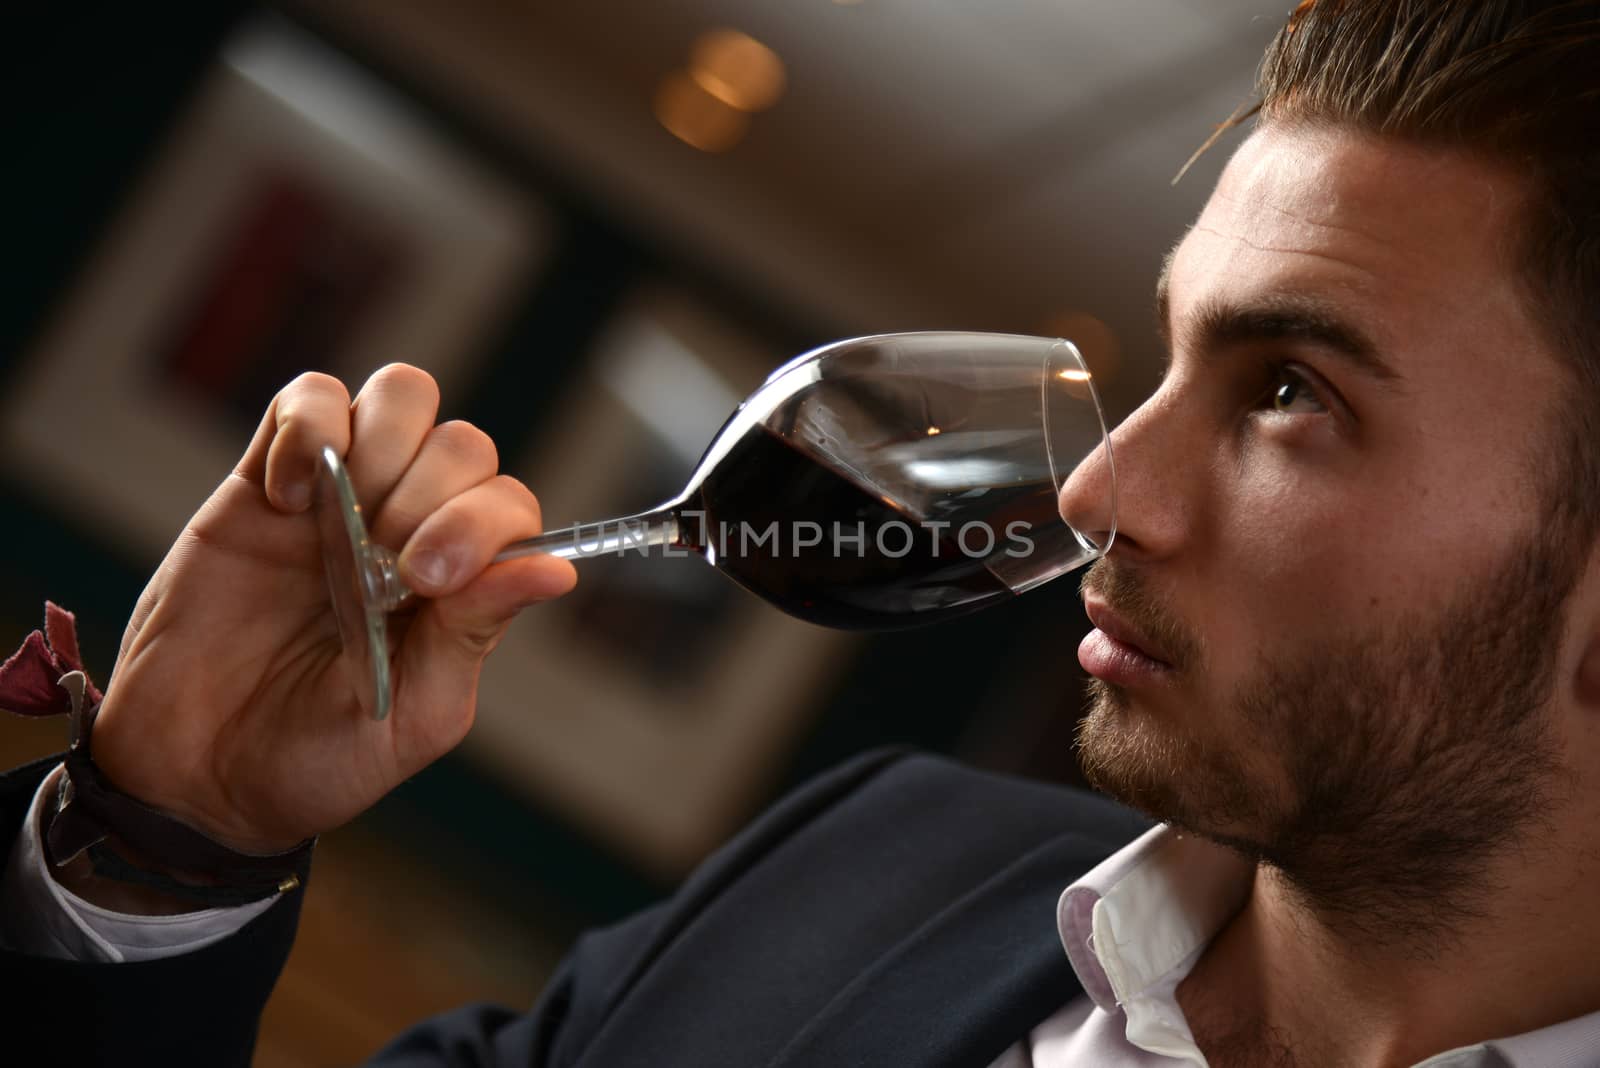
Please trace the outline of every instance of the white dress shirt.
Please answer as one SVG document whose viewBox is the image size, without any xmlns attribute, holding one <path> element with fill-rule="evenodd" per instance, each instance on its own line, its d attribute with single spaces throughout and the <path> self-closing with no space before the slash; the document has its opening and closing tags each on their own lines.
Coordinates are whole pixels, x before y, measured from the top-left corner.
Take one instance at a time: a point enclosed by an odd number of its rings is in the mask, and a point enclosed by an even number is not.
<svg viewBox="0 0 1600 1068">
<path fill-rule="evenodd" d="M 150 960 L 200 949 L 237 931 L 271 906 L 276 896 L 248 904 L 166 916 L 126 915 L 102 908 L 64 889 L 49 872 L 40 833 L 41 813 L 55 793 L 59 767 L 39 786 L 4 873 L 0 897 L 14 949 L 45 957 L 114 963 Z"/>
<path fill-rule="evenodd" d="M 1158 826 L 1116 853 L 1065 890 L 1058 903 L 1057 925 L 1060 939 L 1085 993 L 1039 1026 L 1031 1035 L 1032 1068 L 1173 1068 L 1206 1065 L 1176 999 L 1176 990 L 1214 936 L 1244 903 L 1250 885 L 1251 867 L 1237 855 L 1210 842 Z M 1600 1065 L 1600 1011 L 1527 1033 L 1451 1050 L 1428 1058 L 1415 1068 L 1593 1068 Z M 1026 1047 L 1018 1047 L 991 1068 L 1023 1068 L 1029 1064 Z"/>
<path fill-rule="evenodd" d="M 1117 852 L 1066 889 L 1058 902 L 1057 926 L 1062 945 L 1086 993 L 1050 1017 L 990 1068 L 1173 1068 L 1205 1065 L 1174 994 L 1211 939 L 1243 904 L 1250 885 L 1251 868 L 1235 854 L 1203 840 L 1157 827 Z M 48 871 L 39 834 L 40 816 L 59 769 L 42 783 L 4 873 L 0 902 L 10 923 L 15 949 L 55 958 L 115 962 L 153 959 L 195 950 L 234 933 L 276 899 L 161 918 L 122 914 L 97 907 L 60 887 Z M 1600 1011 L 1531 1032 L 1437 1054 L 1415 1068 L 1600 1068 Z"/>
</svg>

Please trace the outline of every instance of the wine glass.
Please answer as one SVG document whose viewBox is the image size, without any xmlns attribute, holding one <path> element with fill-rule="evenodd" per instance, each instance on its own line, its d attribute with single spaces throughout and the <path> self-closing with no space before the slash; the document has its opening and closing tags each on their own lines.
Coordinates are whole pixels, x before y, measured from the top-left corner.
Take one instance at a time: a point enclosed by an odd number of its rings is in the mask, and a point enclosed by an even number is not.
<svg viewBox="0 0 1600 1068">
<path fill-rule="evenodd" d="M 746 399 L 718 431 L 680 495 L 644 513 L 547 532 L 509 545 L 494 558 L 497 562 L 539 552 L 575 560 L 629 552 L 699 556 L 777 608 L 807 621 L 838 628 L 883 629 L 935 622 L 1001 602 L 1097 558 L 1109 549 L 1115 526 L 1093 538 L 1063 522 L 1056 504 L 1063 482 L 1086 456 L 1110 444 L 1093 378 L 1077 347 L 1062 339 L 970 332 L 918 332 L 861 337 L 822 346 L 783 365 Z M 355 495 L 337 452 L 323 448 L 317 510 L 334 609 L 361 704 L 376 720 L 386 717 L 392 699 L 386 617 L 412 595 L 399 578 L 395 552 L 371 541 Z M 1114 478 L 1109 478 L 1106 515 L 1115 516 Z"/>
</svg>

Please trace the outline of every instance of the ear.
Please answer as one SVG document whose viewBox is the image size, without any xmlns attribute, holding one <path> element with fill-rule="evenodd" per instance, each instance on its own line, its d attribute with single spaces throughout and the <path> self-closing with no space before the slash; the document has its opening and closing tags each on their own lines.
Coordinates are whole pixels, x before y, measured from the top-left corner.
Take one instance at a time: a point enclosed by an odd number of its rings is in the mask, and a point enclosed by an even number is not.
<svg viewBox="0 0 1600 1068">
<path fill-rule="evenodd" d="M 1584 573 L 1575 590 L 1569 625 L 1577 630 L 1572 636 L 1578 643 L 1578 661 L 1572 679 L 1572 694 L 1579 707 L 1587 711 L 1600 712 L 1600 551 L 1596 551 L 1590 558 Z"/>
<path fill-rule="evenodd" d="M 1579 702 L 1586 707 L 1600 708 L 1600 635 L 1591 635 L 1582 653 L 1576 676 L 1576 695 Z"/>
</svg>

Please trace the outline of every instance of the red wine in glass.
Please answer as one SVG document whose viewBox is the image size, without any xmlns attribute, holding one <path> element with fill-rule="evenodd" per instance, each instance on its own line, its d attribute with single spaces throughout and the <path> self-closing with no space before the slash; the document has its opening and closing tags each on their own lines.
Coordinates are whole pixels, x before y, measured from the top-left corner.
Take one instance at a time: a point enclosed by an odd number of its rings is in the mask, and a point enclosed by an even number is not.
<svg viewBox="0 0 1600 1068">
<path fill-rule="evenodd" d="M 1001 602 L 1103 555 L 1115 533 L 1076 531 L 1058 513 L 1059 490 L 1077 465 L 1098 452 L 1105 461 L 1106 516 L 1116 514 L 1107 430 L 1092 376 L 1077 349 L 1065 340 L 999 334 L 932 332 L 858 337 L 805 353 L 778 370 L 737 409 L 715 436 L 681 495 L 645 513 L 546 533 L 505 547 L 497 561 L 539 552 L 581 561 L 626 552 L 697 555 L 779 609 L 815 624 L 856 629 L 885 629 L 936 622 Z M 394 551 L 372 543 L 339 455 L 325 448 L 317 512 L 334 606 L 357 694 L 375 719 L 386 715 L 391 701 L 386 616 L 412 595 L 399 580 Z"/>
</svg>

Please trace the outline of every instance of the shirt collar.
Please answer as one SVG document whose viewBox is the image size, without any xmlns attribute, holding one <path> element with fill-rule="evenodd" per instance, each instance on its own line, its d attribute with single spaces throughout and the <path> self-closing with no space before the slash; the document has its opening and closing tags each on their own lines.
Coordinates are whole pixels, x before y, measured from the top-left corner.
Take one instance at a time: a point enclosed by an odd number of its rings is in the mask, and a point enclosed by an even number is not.
<svg viewBox="0 0 1600 1068">
<path fill-rule="evenodd" d="M 1058 900 L 1058 934 L 1082 987 L 1100 1010 L 1113 1015 L 1133 1001 L 1141 1010 L 1129 1026 L 1152 1039 L 1149 1050 L 1171 1042 L 1171 1053 L 1193 1048 L 1174 998 L 1176 987 L 1223 925 L 1244 905 L 1252 882 L 1253 866 L 1241 856 L 1214 843 L 1159 825 L 1119 850 L 1066 889 Z M 1593 1063 L 1593 1050 L 1600 1047 L 1600 1011 L 1529 1032 L 1435 1055 L 1417 1068 L 1465 1068 L 1493 1062 L 1516 1068 L 1582 1068 Z"/>
<path fill-rule="evenodd" d="M 1109 1012 L 1152 986 L 1205 946 L 1244 903 L 1252 881 L 1253 867 L 1244 858 L 1216 844 L 1159 825 L 1118 851 L 1065 890 L 1058 903 L 1058 929 L 1063 945 L 1083 988 L 1101 1009 Z"/>
</svg>

